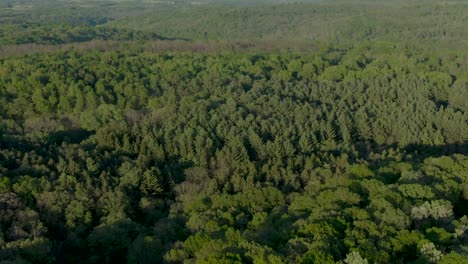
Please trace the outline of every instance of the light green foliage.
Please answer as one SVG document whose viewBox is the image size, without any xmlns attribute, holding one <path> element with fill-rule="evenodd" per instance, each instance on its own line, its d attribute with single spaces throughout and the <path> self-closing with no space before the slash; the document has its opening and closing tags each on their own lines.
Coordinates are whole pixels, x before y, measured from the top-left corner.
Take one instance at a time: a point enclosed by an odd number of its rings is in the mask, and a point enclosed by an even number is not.
<svg viewBox="0 0 468 264">
<path fill-rule="evenodd" d="M 348 254 L 347 255 L 345 261 L 344 259 L 344 263 L 349 264 L 368 264 L 368 263 L 367 259 L 361 257 L 360 253 L 356 251 L 353 251 Z"/>
<path fill-rule="evenodd" d="M 442 257 L 440 261 L 437 263 L 442 264 L 453 264 L 464 263 L 468 263 L 468 256 L 465 254 L 461 254 L 454 252 L 452 252 Z"/>
<path fill-rule="evenodd" d="M 348 169 L 348 173 L 353 176 L 360 178 L 366 178 L 371 177 L 375 174 L 364 164 L 355 164 L 349 167 L 351 168 Z"/>
<path fill-rule="evenodd" d="M 101 127 L 105 124 L 112 122 L 117 122 L 115 123 L 123 122 L 124 118 L 119 108 L 113 105 L 102 104 L 95 111 L 91 111 L 83 112 L 80 117 L 81 125 L 84 128 L 90 130 L 96 130 Z"/>
<path fill-rule="evenodd" d="M 28 260 L 33 262 L 42 263 L 53 263 L 54 259 L 52 252 L 52 244 L 48 239 L 44 238 L 36 238 L 34 239 L 30 239 L 20 240 L 8 243 L 5 247 L 1 248 L 3 252 L 7 253 L 6 256 L 10 254 L 12 255 L 11 261 L 14 263 L 28 263 Z"/>
<path fill-rule="evenodd" d="M 451 218 L 453 214 L 452 207 L 449 201 L 440 200 L 436 200 L 431 202 L 425 202 L 421 205 L 417 207 L 411 208 L 411 214 L 414 219 L 419 220 L 425 219 L 431 217 L 436 220 L 444 218 Z"/>
<path fill-rule="evenodd" d="M 434 197 L 434 193 L 433 192 L 429 186 L 424 186 L 416 184 L 403 184 L 398 186 L 398 190 L 405 196 L 410 198 L 419 199 L 430 199 Z"/>
<path fill-rule="evenodd" d="M 10 179 L 6 177 L 1 177 L 0 180 L 0 193 L 7 193 L 9 192 L 11 187 L 10 188 L 11 183 Z"/>
<path fill-rule="evenodd" d="M 421 247 L 420 251 L 423 259 L 429 263 L 437 263 L 441 260 L 442 256 L 442 252 L 435 248 L 435 245 L 431 242 L 425 244 Z"/>
<path fill-rule="evenodd" d="M 83 204 L 78 202 L 79 201 L 72 201 L 67 207 L 65 210 L 66 219 L 66 223 L 69 228 L 73 229 L 81 226 L 85 226 L 85 227 L 90 225 L 92 221 L 92 215 L 90 211 Z"/>
</svg>

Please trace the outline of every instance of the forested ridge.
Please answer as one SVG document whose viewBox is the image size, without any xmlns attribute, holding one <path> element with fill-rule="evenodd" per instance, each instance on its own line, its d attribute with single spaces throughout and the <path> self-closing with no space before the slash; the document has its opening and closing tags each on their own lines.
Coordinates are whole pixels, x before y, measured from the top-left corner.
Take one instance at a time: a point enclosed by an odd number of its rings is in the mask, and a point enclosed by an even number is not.
<svg viewBox="0 0 468 264">
<path fill-rule="evenodd" d="M 210 25 L 208 29 L 221 34 L 189 31 L 197 23 L 166 26 L 160 31 L 152 27 L 148 19 L 166 23 L 159 15 L 152 18 L 147 11 L 157 7 L 175 15 L 170 19 L 179 20 L 205 12 L 215 20 L 232 11 L 234 20 L 243 17 L 233 10 L 263 10 L 266 18 L 274 16 L 277 8 L 283 8 L 278 19 L 290 19 L 283 13 L 296 12 L 291 18 L 305 18 L 319 9 L 356 20 L 357 5 L 388 6 L 387 14 L 377 20 L 398 21 L 388 15 L 404 5 L 399 2 L 384 3 L 359 1 L 348 11 L 333 2 L 283 5 L 245 4 L 209 5 L 177 1 L 173 4 L 148 2 L 66 2 L 55 1 L 33 4 L 30 11 L 23 10 L 31 1 L 14 1 L 1 12 L 36 21 L 17 35 L 0 35 L 0 179 L 0 263 L 329 263 L 352 264 L 377 263 L 427 263 L 468 264 L 468 56 L 463 26 L 467 21 L 460 2 L 443 2 L 437 10 L 433 1 L 414 2 L 404 18 L 420 9 L 441 14 L 430 23 L 458 19 L 431 35 L 420 35 L 421 27 L 390 24 L 380 32 L 363 35 L 348 35 L 333 28 L 319 40 L 311 40 L 299 30 L 295 39 L 259 35 L 270 23 L 259 26 L 253 36 L 245 29 L 245 39 Z M 71 26 L 108 34 L 110 28 L 116 29 L 115 37 L 104 38 L 73 32 Z M 95 13 L 82 13 L 85 18 L 75 23 L 77 12 L 60 19 L 59 10 L 80 10 L 92 6 Z M 256 21 L 248 11 L 238 11 L 251 18 L 241 19 L 253 29 Z M 45 26 L 64 35 L 52 41 Z M 0 17 L 0 25 L 5 20 L 12 27 L 20 26 L 10 18 Z M 361 18 L 362 26 L 373 27 L 365 13 Z M 419 20 L 416 15 L 412 20 L 427 25 L 431 20 Z M 20 43 L 17 36 L 26 36 L 30 40 Z M 132 8 L 130 13 L 119 12 L 127 7 Z M 88 23 L 93 15 L 99 23 Z"/>
<path fill-rule="evenodd" d="M 374 40 L 413 43 L 418 42 L 419 45 L 429 45 L 433 40 L 446 45 L 455 40 L 454 47 L 467 46 L 468 6 L 467 2 L 418 1 L 321 1 L 317 4 L 301 3 L 294 3 L 274 5 L 240 6 L 228 7 L 215 5 L 211 6 L 202 5 L 188 8 L 174 8 L 138 16 L 131 16 L 118 20 L 110 21 L 109 25 L 134 29 L 155 30 L 164 36 L 194 39 L 227 39 L 231 40 L 246 39 L 267 39 L 271 41 L 309 40 L 328 43 L 354 43 L 363 41 Z"/>
</svg>

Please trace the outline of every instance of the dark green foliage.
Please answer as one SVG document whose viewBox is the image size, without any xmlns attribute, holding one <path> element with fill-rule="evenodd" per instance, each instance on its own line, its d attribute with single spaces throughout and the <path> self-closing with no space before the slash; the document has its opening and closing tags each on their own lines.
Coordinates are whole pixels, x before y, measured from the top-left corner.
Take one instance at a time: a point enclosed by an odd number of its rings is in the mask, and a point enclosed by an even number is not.
<svg viewBox="0 0 468 264">
<path fill-rule="evenodd" d="M 466 155 L 467 114 L 456 105 L 438 106 L 426 73 L 442 71 L 456 61 L 445 60 L 444 54 L 427 54 L 403 48 L 393 50 L 395 62 L 375 45 L 340 51 L 339 56 L 326 51 L 319 53 L 181 53 L 85 52 L 69 51 L 28 56 L 3 60 L 0 75 L 3 99 L 1 188 L 8 212 L 2 219 L 2 246 L 25 259 L 34 260 L 20 243 L 31 243 L 55 252 L 55 260 L 50 257 L 42 261 L 54 261 L 61 258 L 71 262 L 84 261 L 98 263 L 126 259 L 130 262 L 181 262 L 189 259 L 202 263 L 286 262 L 325 263 L 337 261 L 404 262 L 458 258 L 444 253 L 464 251 L 466 240 L 466 187 L 468 166 Z M 335 64 L 347 61 L 359 50 L 367 63 L 358 68 L 346 68 L 342 79 L 330 79 L 326 71 Z M 430 70 L 412 57 L 439 56 L 444 63 Z M 382 79 L 380 71 L 400 72 Z M 318 72 L 308 76 L 307 65 L 312 65 Z M 454 76 L 465 72 L 467 65 L 460 65 Z M 400 73 L 403 64 L 408 69 Z"/>
<path fill-rule="evenodd" d="M 458 2 L 426 5 L 391 3 L 380 13 L 369 15 L 382 3 L 338 4 L 333 3 L 268 6 L 243 6 L 186 8 L 190 4 L 176 0 L 173 7 L 147 2 L 129 5 L 128 15 L 122 14 L 125 2 L 68 2 L 54 8 L 54 1 L 33 4 L 33 11 L 21 11 L 29 1 L 7 1 L 15 6 L 0 6 L 1 22 L 3 33 L 19 27 L 15 14 L 31 21 L 17 35 L 3 34 L 0 39 L 4 43 L 17 43 L 27 35 L 27 42 L 53 44 L 99 39 L 129 40 L 152 39 L 155 35 L 119 28 L 110 35 L 109 20 L 117 19 L 114 24 L 146 18 L 141 13 L 161 7 L 154 18 L 158 25 L 207 13 L 212 18 L 228 16 L 233 25 L 208 25 L 206 38 L 239 39 L 239 32 L 226 30 L 240 21 L 257 26 L 253 32 L 243 31 L 247 40 L 253 36 L 268 38 L 287 30 L 267 27 L 296 25 L 310 13 L 316 14 L 310 19 L 330 18 L 317 26 L 328 24 L 337 35 L 323 36 L 331 45 L 316 43 L 311 47 L 278 42 L 185 42 L 181 41 L 101 43 L 100 49 L 92 48 L 95 42 L 70 46 L 24 55 L 6 50 L 0 61 L 0 262 L 13 263 L 369 263 L 465 263 L 468 252 L 468 163 L 467 52 L 462 44 L 449 51 L 413 41 L 422 39 L 443 42 L 463 39 L 465 5 Z M 175 24 L 163 29 L 177 37 L 202 34 L 190 30 L 206 18 L 199 17 L 190 24 Z M 400 18 L 408 14 L 420 15 L 421 28 Z M 377 31 L 380 24 L 390 25 L 393 29 Z M 307 24 L 289 34 L 306 31 Z M 53 10 L 50 16 L 43 16 L 45 10 Z M 366 39 L 390 41 L 369 43 Z M 88 13 L 70 12 L 87 8 Z M 274 22 L 269 21 L 278 14 L 283 14 Z M 347 24 L 338 31 L 332 27 Z M 163 22 L 171 14 L 177 15 Z"/>
</svg>

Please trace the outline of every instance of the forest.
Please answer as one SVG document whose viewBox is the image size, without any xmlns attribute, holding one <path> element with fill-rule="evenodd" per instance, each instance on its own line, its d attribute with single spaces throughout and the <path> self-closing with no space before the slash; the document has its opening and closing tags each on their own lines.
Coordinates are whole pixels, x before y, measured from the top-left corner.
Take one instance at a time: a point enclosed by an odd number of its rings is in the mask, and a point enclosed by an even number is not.
<svg viewBox="0 0 468 264">
<path fill-rule="evenodd" d="M 134 263 L 267 264 L 284 263 L 321 264 L 422 263 L 468 264 L 468 30 L 468 3 L 461 1 L 291 1 L 176 1 L 6 0 L 0 6 L 0 263 Z"/>
</svg>

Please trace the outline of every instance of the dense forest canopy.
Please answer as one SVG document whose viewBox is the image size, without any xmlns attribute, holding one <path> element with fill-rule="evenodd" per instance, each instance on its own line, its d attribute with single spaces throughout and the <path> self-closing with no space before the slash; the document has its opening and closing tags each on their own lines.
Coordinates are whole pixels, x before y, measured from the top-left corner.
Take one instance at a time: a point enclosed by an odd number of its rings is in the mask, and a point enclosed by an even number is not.
<svg viewBox="0 0 468 264">
<path fill-rule="evenodd" d="M 291 1 L 113 1 L 9 0 L 0 2 L 0 263 L 318 263 L 322 264 L 407 263 L 468 264 L 468 5 L 463 1 L 304 1 L 296 4 Z"/>
</svg>

